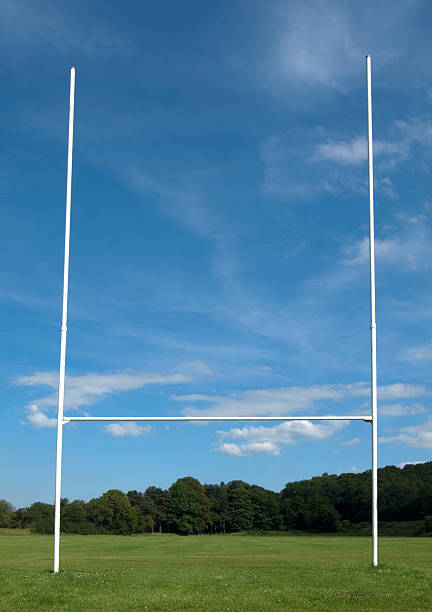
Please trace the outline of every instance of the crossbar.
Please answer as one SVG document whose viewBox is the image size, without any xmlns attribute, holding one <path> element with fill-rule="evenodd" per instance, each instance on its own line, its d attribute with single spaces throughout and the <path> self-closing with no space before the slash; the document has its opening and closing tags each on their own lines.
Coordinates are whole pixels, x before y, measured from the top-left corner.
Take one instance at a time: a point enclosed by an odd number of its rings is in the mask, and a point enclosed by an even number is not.
<svg viewBox="0 0 432 612">
<path fill-rule="evenodd" d="M 192 422 L 196 421 L 200 422 L 223 421 L 300 421 L 343 420 L 372 422 L 372 416 L 366 416 L 350 415 L 346 416 L 332 415 L 324 416 L 126 416 L 122 417 L 110 416 L 63 416 L 63 424 L 73 421 L 138 421 L 161 422 L 165 421 Z"/>
</svg>

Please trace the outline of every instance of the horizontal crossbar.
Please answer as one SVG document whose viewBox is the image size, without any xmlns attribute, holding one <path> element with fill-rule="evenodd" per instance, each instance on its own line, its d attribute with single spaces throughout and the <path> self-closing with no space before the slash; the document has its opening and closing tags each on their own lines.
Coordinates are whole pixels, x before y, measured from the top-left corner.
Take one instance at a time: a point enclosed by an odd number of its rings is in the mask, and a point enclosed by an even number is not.
<svg viewBox="0 0 432 612">
<path fill-rule="evenodd" d="M 333 415 L 327 415 L 325 416 L 133 416 L 129 417 L 103 416 L 63 416 L 63 423 L 67 423 L 73 421 L 149 421 L 163 422 L 166 421 L 206 422 L 217 421 L 312 421 L 335 420 L 363 421 L 372 423 L 372 416 L 357 416 L 349 415 L 345 416 Z"/>
</svg>

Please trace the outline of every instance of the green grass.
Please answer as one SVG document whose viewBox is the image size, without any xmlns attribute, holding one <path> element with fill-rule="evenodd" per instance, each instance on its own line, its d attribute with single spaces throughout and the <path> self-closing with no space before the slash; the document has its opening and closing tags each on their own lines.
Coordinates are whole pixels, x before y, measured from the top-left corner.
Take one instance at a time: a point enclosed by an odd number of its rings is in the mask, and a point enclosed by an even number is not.
<svg viewBox="0 0 432 612">
<path fill-rule="evenodd" d="M 62 535 L 61 570 L 59 575 L 51 574 L 52 536 L 35 535 L 21 530 L 0 530 L 0 610 L 167 610 L 246 611 L 263 610 L 432 610 L 432 538 L 383 538 L 380 542 L 381 567 L 370 568 L 370 538 L 318 535 L 243 535 L 182 537 L 173 535 L 109 536 Z"/>
</svg>

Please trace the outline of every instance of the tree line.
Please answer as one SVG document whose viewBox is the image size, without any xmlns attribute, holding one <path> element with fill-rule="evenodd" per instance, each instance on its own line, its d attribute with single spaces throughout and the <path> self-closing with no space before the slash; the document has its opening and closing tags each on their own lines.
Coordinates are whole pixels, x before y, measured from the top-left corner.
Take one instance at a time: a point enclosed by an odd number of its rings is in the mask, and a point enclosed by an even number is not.
<svg viewBox="0 0 432 612">
<path fill-rule="evenodd" d="M 66 533 L 97 534 L 125 534 L 155 532 L 176 533 L 181 535 L 226 533 L 255 530 L 263 531 L 298 530 L 334 532 L 348 529 L 352 526 L 369 523 L 371 519 L 371 470 L 359 474 L 323 475 L 312 479 L 289 483 L 278 493 L 238 480 L 217 484 L 202 484 L 193 477 L 180 478 L 167 490 L 151 486 L 144 492 L 133 490 L 127 493 L 113 489 L 90 501 L 61 499 L 61 530 Z M 406 465 L 402 470 L 392 465 L 378 470 L 379 488 L 379 515 L 381 521 L 425 521 L 425 532 L 432 532 L 432 462 L 415 465 Z M 0 527 L 29 528 L 38 533 L 53 533 L 54 505 L 37 502 L 28 507 L 15 509 L 6 500 L 0 500 Z"/>
</svg>

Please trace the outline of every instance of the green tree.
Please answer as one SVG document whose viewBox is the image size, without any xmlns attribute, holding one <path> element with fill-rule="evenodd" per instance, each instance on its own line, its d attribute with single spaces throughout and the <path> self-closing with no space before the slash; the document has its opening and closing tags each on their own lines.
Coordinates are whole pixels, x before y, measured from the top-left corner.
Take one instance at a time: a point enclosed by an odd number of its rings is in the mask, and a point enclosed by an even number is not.
<svg viewBox="0 0 432 612">
<path fill-rule="evenodd" d="M 152 515 L 154 522 L 154 528 L 158 531 L 169 531 L 168 513 L 169 497 L 168 491 L 152 486 L 147 488 L 144 494 L 144 498 L 149 501 L 149 508 L 155 508 L 154 513 Z"/>
<path fill-rule="evenodd" d="M 88 518 L 95 526 L 98 532 L 105 533 L 128 534 L 135 532 L 137 525 L 137 516 L 136 512 L 132 507 L 128 498 L 121 490 L 109 490 L 100 497 L 91 500 L 87 505 L 87 514 Z"/>
<path fill-rule="evenodd" d="M 96 532 L 96 527 L 87 519 L 87 504 L 82 500 L 75 500 L 75 501 L 65 504 L 61 510 L 61 531 L 68 533 L 90 534 Z"/>
<path fill-rule="evenodd" d="M 282 517 L 279 505 L 279 496 L 275 493 L 253 484 L 250 488 L 250 494 L 253 513 L 253 528 L 260 530 L 279 530 L 282 525 Z"/>
<path fill-rule="evenodd" d="M 229 510 L 228 495 L 227 487 L 223 481 L 218 485 L 204 485 L 205 492 L 210 504 L 210 531 L 213 533 L 225 533 L 227 528 L 228 514 Z"/>
<path fill-rule="evenodd" d="M 40 502 L 36 502 L 28 508 L 27 519 L 27 524 L 33 532 L 44 534 L 51 534 L 54 530 L 54 506 L 52 505 Z"/>
<path fill-rule="evenodd" d="M 186 535 L 203 533 L 207 525 L 210 525 L 210 503 L 205 494 L 203 486 L 195 479 L 191 477 L 187 477 L 178 480 L 170 487 L 169 494 L 168 518 L 177 533 L 182 535 Z"/>
<path fill-rule="evenodd" d="M 11 528 L 16 528 L 23 529 L 29 527 L 30 521 L 28 510 L 28 508 L 18 508 L 14 513 L 11 520 L 12 522 Z"/>
<path fill-rule="evenodd" d="M 127 496 L 133 508 L 135 508 L 137 515 L 137 532 L 140 533 L 150 532 L 154 529 L 157 513 L 156 505 L 152 499 L 144 494 L 134 490 L 128 492 Z"/>
<path fill-rule="evenodd" d="M 340 516 L 329 499 L 323 491 L 322 483 L 322 479 L 315 478 L 311 480 L 287 484 L 281 493 L 281 510 L 283 517 L 285 528 L 291 529 L 329 531 L 336 531 L 339 527 Z"/>
<path fill-rule="evenodd" d="M 14 514 L 14 507 L 8 502 L 6 500 L 0 499 L 0 527 L 3 528 L 11 527 Z"/>
<path fill-rule="evenodd" d="M 251 500 L 250 485 L 242 481 L 239 480 L 235 481 L 231 481 L 227 487 L 227 495 L 229 507 L 228 514 L 228 522 L 230 531 L 250 530 L 253 525 L 253 510 Z"/>
</svg>

